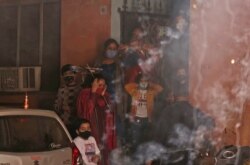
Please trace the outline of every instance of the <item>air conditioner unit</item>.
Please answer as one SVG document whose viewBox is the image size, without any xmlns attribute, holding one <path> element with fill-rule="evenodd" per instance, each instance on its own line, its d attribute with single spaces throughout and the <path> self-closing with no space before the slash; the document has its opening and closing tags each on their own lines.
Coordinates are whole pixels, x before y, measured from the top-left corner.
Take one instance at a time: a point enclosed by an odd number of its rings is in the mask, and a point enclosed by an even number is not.
<svg viewBox="0 0 250 165">
<path fill-rule="evenodd" d="M 0 91 L 18 92 L 18 91 L 22 92 L 33 91 L 38 91 L 40 90 L 41 78 L 41 67 L 39 66 L 34 66 L 30 67 L 0 67 Z"/>
</svg>

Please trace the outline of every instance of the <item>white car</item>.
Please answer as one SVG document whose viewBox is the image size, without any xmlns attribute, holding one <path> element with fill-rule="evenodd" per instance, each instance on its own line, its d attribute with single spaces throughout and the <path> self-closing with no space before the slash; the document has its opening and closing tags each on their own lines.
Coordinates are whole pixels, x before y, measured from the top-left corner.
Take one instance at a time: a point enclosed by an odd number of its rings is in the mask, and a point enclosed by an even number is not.
<svg viewBox="0 0 250 165">
<path fill-rule="evenodd" d="M 43 110 L 34 110 L 14 109 L 0 108 L 0 165 L 77 165 L 81 164 L 80 154 L 77 148 L 73 145 L 71 136 L 70 135 L 60 118 L 53 111 Z"/>
</svg>

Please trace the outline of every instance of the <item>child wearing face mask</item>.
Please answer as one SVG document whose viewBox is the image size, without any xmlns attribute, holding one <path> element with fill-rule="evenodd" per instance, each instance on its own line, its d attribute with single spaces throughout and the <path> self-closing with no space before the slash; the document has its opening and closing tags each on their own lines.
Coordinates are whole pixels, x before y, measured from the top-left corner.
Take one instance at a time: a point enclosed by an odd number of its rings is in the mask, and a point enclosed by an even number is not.
<svg viewBox="0 0 250 165">
<path fill-rule="evenodd" d="M 80 119 L 78 125 L 77 123 L 77 127 L 76 132 L 78 136 L 74 139 L 74 143 L 80 152 L 82 156 L 82 158 L 84 165 L 97 165 L 97 164 L 100 160 L 100 151 L 98 147 L 95 139 L 91 134 L 91 130 L 90 123 L 88 120 L 84 119 Z"/>
<path fill-rule="evenodd" d="M 71 64 L 67 64 L 62 67 L 61 72 L 62 78 L 64 83 L 62 84 L 65 84 L 58 89 L 58 90 L 56 99 L 54 104 L 54 108 L 55 112 L 59 115 L 68 129 L 72 137 L 76 136 L 74 129 L 72 127 L 72 123 L 76 117 L 76 99 L 81 89 L 80 85 L 76 83 L 76 72 Z"/>
<path fill-rule="evenodd" d="M 129 83 L 125 85 L 125 90 L 129 93 L 132 98 L 132 103 L 130 113 L 130 122 L 131 128 L 129 131 L 131 134 L 131 139 L 128 139 L 133 146 L 133 148 L 137 146 L 139 142 L 142 142 L 146 140 L 145 137 L 148 137 L 147 132 L 149 128 L 149 123 L 151 122 L 154 99 L 157 94 L 163 90 L 163 89 L 160 85 L 150 82 L 148 77 L 140 73 L 137 77 L 136 79 L 136 83 Z"/>
</svg>

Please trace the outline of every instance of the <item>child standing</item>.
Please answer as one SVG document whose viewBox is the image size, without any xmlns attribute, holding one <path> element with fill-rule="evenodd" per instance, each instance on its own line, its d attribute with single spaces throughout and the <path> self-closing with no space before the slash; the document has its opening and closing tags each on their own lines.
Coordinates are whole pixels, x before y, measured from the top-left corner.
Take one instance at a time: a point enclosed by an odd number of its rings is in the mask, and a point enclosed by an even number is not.
<svg viewBox="0 0 250 165">
<path fill-rule="evenodd" d="M 163 88 L 158 84 L 157 84 L 150 82 L 148 77 L 142 74 L 139 74 L 136 79 L 136 83 L 129 83 L 125 85 L 125 90 L 130 94 L 132 98 L 132 102 L 130 114 L 131 123 L 130 126 L 131 139 L 128 139 L 133 146 L 134 147 L 135 147 L 141 142 L 145 141 L 148 135 L 150 127 L 150 123 L 152 118 L 152 114 L 154 101 L 155 96 L 163 90 Z"/>
<path fill-rule="evenodd" d="M 85 119 L 81 119 L 78 125 L 77 126 L 76 132 L 78 135 L 74 140 L 74 142 L 76 146 L 79 150 L 82 156 L 83 161 L 85 165 L 97 165 L 100 159 L 100 151 L 96 143 L 96 141 L 95 139 L 91 134 L 90 122 L 89 121 Z"/>
</svg>

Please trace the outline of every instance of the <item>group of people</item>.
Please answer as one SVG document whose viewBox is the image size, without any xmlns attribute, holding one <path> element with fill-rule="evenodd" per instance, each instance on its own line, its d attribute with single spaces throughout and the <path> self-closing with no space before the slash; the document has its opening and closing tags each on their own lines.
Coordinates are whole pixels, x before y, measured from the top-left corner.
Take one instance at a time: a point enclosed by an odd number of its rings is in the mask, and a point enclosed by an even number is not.
<svg viewBox="0 0 250 165">
<path fill-rule="evenodd" d="M 180 123 L 181 128 L 193 130 L 199 128 L 200 125 L 204 126 L 211 125 L 210 120 L 201 112 L 192 108 L 187 99 L 187 93 L 182 87 L 186 80 L 181 78 L 186 77 L 186 72 L 181 68 L 177 71 L 176 75 L 177 79 L 174 84 L 179 84 L 169 92 L 169 89 L 174 85 L 170 84 L 165 90 L 165 84 L 158 80 L 155 69 L 161 58 L 161 54 L 158 45 L 143 42 L 143 29 L 140 26 L 133 31 L 133 35 L 129 43 L 119 45 L 117 41 L 113 39 L 105 40 L 103 53 L 100 59 L 96 63 L 93 70 L 89 69 L 87 74 L 84 78 L 83 85 L 76 82 L 77 69 L 73 65 L 69 64 L 64 65 L 61 69 L 61 74 L 65 84 L 59 88 L 55 104 L 55 110 L 61 118 L 72 136 L 76 145 L 83 156 L 83 160 L 86 165 L 102 164 L 106 165 L 110 164 L 110 155 L 114 149 L 124 147 L 130 151 L 129 154 L 136 153 L 139 145 L 145 142 L 152 140 L 171 147 L 170 142 L 180 138 L 175 123 Z M 174 91 L 178 95 L 172 95 Z M 191 130 L 190 134 L 194 135 Z M 155 102 L 159 103 L 156 106 Z M 155 162 L 150 160 L 151 163 Z"/>
<path fill-rule="evenodd" d="M 108 164 L 108 154 L 115 148 L 130 143 L 135 146 L 141 139 L 140 137 L 146 129 L 147 124 L 151 119 L 154 97 L 164 89 L 158 84 L 151 82 L 150 75 L 143 67 L 143 62 L 146 63 L 146 60 L 149 60 L 151 46 L 146 47 L 142 42 L 141 37 L 139 33 L 143 32 L 141 28 L 136 28 L 130 43 L 126 45 L 119 45 L 117 41 L 111 38 L 105 41 L 103 54 L 93 67 L 98 68 L 98 70 L 88 70 L 88 74 L 84 78 L 83 84 L 76 83 L 77 70 L 73 65 L 69 64 L 64 65 L 61 69 L 61 74 L 65 84 L 59 89 L 55 103 L 55 110 L 61 118 L 71 133 L 72 137 L 77 137 L 76 129 L 76 125 L 78 118 L 88 120 L 91 126 L 91 135 L 95 138 L 96 142 L 102 153 L 104 164 Z M 127 138 L 127 133 L 130 133 L 131 138 Z M 151 56 L 158 56 L 154 54 Z"/>
</svg>

